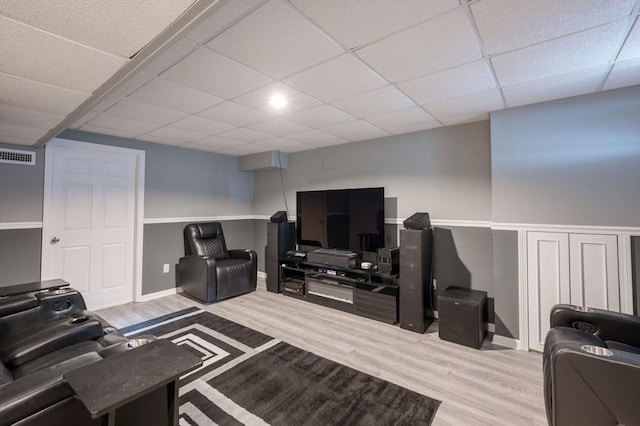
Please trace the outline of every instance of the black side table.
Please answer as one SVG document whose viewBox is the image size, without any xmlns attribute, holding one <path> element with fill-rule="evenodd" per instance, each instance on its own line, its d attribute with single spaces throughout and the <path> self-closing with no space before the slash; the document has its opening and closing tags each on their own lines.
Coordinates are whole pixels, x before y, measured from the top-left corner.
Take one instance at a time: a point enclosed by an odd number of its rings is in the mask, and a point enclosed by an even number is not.
<svg viewBox="0 0 640 426">
<path fill-rule="evenodd" d="M 168 340 L 160 339 L 122 353 L 114 355 L 64 374 L 64 378 L 87 409 L 92 418 L 101 418 L 102 425 L 115 426 L 116 409 L 145 395 L 165 385 L 167 389 L 168 402 L 166 407 L 156 407 L 160 410 L 166 410 L 169 425 L 178 425 L 178 381 L 180 376 L 203 364 L 203 360 Z"/>
<path fill-rule="evenodd" d="M 439 334 L 441 339 L 478 349 L 480 348 L 487 334 L 487 292 L 456 287 L 448 287 L 438 298 Z"/>
</svg>

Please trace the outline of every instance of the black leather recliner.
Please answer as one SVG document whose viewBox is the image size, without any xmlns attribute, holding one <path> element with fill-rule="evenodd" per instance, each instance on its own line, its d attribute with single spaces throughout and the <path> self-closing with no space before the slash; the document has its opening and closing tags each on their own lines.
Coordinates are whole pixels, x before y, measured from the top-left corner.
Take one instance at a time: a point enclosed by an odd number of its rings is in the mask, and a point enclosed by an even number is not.
<svg viewBox="0 0 640 426">
<path fill-rule="evenodd" d="M 177 278 L 179 285 L 185 293 L 206 303 L 218 301 L 257 290 L 257 253 L 252 250 L 227 250 L 226 244 L 221 224 L 217 221 L 209 223 L 196 223 L 187 225 L 184 230 L 185 257 L 179 259 Z"/>
<path fill-rule="evenodd" d="M 49 290 L 13 294 L 0 299 L 0 426 L 11 425 L 76 425 L 80 426 L 101 424 L 101 419 L 92 419 L 90 414 L 65 380 L 64 375 L 89 364 L 104 362 L 106 358 L 127 356 L 121 362 L 136 362 L 135 350 L 139 346 L 156 340 L 155 336 L 145 335 L 131 341 L 97 315 L 87 311 L 84 301 L 80 293 L 70 288 L 57 288 Z M 138 399 L 129 402 L 116 410 L 116 425 L 138 425 L 142 424 L 165 425 L 169 422 L 160 408 L 173 398 L 165 390 L 152 388 Z M 104 376 L 92 378 L 98 385 L 104 381 Z M 105 376 L 111 372 L 104 371 Z"/>
<path fill-rule="evenodd" d="M 544 347 L 543 362 L 545 407 L 549 426 L 573 426 L 640 425 L 640 317 L 610 311 L 560 304 L 552 309 L 550 319 L 551 330 L 547 334 Z"/>
</svg>

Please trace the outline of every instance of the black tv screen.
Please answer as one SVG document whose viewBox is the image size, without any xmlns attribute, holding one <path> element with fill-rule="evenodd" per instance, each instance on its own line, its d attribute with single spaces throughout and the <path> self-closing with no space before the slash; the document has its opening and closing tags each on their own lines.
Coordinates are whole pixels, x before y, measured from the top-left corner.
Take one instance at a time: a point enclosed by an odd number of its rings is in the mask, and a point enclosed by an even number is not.
<svg viewBox="0 0 640 426">
<path fill-rule="evenodd" d="M 300 245 L 349 250 L 374 252 L 385 246 L 384 221 L 384 187 L 372 188 L 311 191 L 297 192 L 297 222 L 296 226 L 297 242 Z"/>
</svg>

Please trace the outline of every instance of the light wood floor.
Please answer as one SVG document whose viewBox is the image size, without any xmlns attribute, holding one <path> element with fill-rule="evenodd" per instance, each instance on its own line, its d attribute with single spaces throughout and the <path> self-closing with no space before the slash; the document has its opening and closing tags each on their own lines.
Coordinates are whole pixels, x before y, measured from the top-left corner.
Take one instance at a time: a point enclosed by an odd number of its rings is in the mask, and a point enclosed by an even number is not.
<svg viewBox="0 0 640 426">
<path fill-rule="evenodd" d="M 543 400 L 541 355 L 495 346 L 486 342 L 481 351 L 438 339 L 437 327 L 431 327 L 424 335 L 407 331 L 394 326 L 266 291 L 263 280 L 259 279 L 258 291 L 229 300 L 206 306 L 181 295 L 173 295 L 141 303 L 132 303 L 102 310 L 97 312 L 116 327 L 122 327 L 192 306 L 196 306 L 319 355 L 442 401 L 435 418 L 433 425 L 547 425 Z"/>
</svg>

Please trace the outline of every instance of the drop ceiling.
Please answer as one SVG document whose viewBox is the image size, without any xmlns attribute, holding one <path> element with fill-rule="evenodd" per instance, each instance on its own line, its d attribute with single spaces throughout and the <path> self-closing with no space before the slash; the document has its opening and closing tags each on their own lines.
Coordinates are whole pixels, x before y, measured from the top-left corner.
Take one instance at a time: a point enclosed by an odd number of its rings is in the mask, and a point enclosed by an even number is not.
<svg viewBox="0 0 640 426">
<path fill-rule="evenodd" d="M 490 111 L 640 84 L 640 0 L 225 0 L 215 1 L 171 0 L 136 0 L 31 2 L 6 0 L 0 5 L 0 143 L 39 147 L 66 128 L 236 156 L 274 150 L 293 152 L 487 119 Z M 275 94 L 283 95 L 289 103 L 281 110 L 269 106 L 269 98 Z"/>
</svg>

